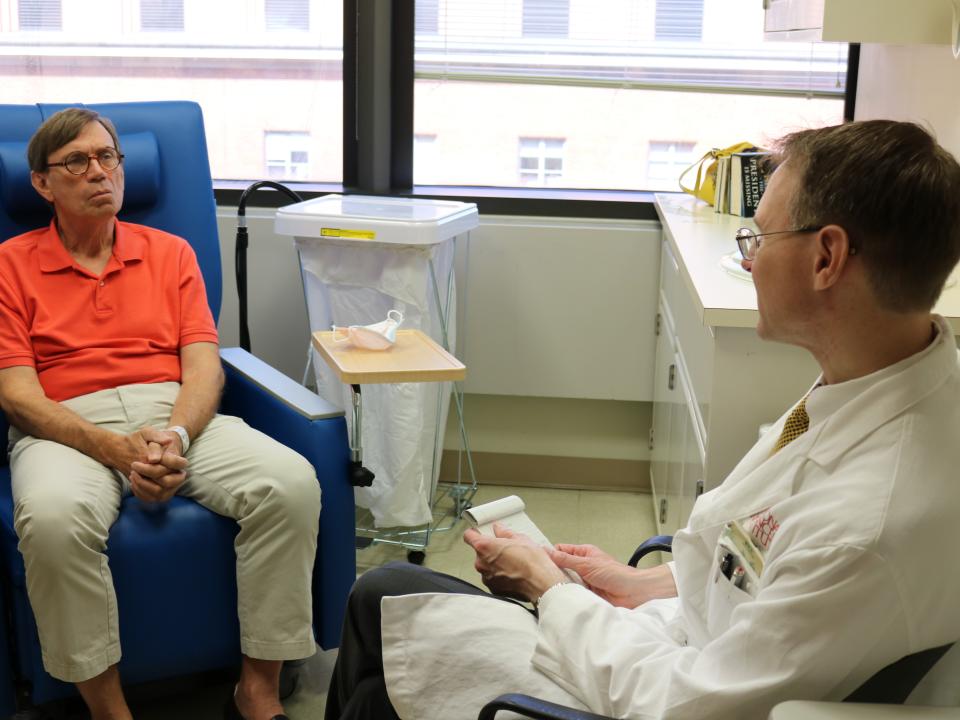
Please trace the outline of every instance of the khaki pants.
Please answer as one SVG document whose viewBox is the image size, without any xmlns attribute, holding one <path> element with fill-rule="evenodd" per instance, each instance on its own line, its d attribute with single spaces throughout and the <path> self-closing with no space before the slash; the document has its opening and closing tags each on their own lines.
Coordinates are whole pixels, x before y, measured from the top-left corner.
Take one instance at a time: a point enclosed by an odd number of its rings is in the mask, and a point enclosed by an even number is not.
<svg viewBox="0 0 960 720">
<path fill-rule="evenodd" d="M 316 651 L 312 631 L 311 581 L 317 542 L 320 490 L 313 468 L 303 457 L 233 417 L 217 415 L 190 445 L 188 478 L 178 491 L 216 513 L 238 520 L 240 530 L 236 540 L 238 600 L 242 653 L 256 659 L 278 660 L 304 658 Z M 87 456 L 63 445 L 11 431 L 11 462 L 15 525 L 26 567 L 27 590 L 37 623 L 45 668 L 54 677 L 74 683 L 95 677 L 120 660 L 116 598 L 104 549 L 123 495 L 129 492 L 129 480 Z M 166 427 L 179 389 L 177 382 L 124 386 L 67 400 L 62 403 L 97 426 L 126 434 L 145 426 Z"/>
</svg>

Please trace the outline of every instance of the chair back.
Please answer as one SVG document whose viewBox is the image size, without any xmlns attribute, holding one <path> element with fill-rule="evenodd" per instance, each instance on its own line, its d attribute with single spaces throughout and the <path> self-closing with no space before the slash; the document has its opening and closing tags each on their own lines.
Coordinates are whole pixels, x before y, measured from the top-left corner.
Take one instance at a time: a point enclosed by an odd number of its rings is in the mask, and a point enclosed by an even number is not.
<svg viewBox="0 0 960 720">
<path fill-rule="evenodd" d="M 196 103 L 183 101 L 95 104 L 85 106 L 110 119 L 116 128 L 124 156 L 125 192 L 119 219 L 160 229 L 185 238 L 195 251 L 204 279 L 208 300 L 215 322 L 219 316 L 222 288 L 222 274 L 215 204 L 201 109 Z M 32 187 L 26 153 L 29 140 L 42 123 L 57 111 L 77 104 L 0 105 L 0 242 L 48 224 L 52 216 L 50 207 Z M 8 428 L 6 419 L 0 411 L 0 438 L 6 438 Z M 0 465 L 6 464 L 5 454 L 0 452 Z"/>
<path fill-rule="evenodd" d="M 92 104 L 85 106 L 110 119 L 116 127 L 124 156 L 125 195 L 119 219 L 157 228 L 185 238 L 196 252 L 206 286 L 209 304 L 215 320 L 219 317 L 222 287 L 219 241 L 216 222 L 216 211 L 201 109 L 196 103 L 183 101 Z M 28 141 L 41 124 L 54 113 L 72 105 L 64 104 L 39 104 L 35 105 L 0 105 L 0 241 L 49 224 L 51 209 L 32 187 L 26 153 Z"/>
</svg>

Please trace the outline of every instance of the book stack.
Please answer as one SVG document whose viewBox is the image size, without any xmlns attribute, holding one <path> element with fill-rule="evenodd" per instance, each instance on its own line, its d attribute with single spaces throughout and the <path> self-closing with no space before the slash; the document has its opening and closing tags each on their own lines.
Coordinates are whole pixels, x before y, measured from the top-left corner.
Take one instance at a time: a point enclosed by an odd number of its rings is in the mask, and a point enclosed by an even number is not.
<svg viewBox="0 0 960 720">
<path fill-rule="evenodd" d="M 719 157 L 717 161 L 717 177 L 715 185 L 714 210 L 719 213 L 727 213 L 747 217 L 753 216 L 765 189 L 769 172 L 769 153 L 755 148 L 753 150 L 735 153 Z"/>
</svg>

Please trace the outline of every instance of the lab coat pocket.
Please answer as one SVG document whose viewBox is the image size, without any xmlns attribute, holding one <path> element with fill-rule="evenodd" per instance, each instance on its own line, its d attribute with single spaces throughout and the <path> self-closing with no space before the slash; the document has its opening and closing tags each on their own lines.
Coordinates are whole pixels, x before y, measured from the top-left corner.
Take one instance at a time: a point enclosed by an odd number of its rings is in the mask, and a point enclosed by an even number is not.
<svg viewBox="0 0 960 720">
<path fill-rule="evenodd" d="M 717 637 L 728 629 L 733 611 L 738 605 L 753 599 L 749 593 L 735 586 L 733 582 L 717 570 L 708 590 L 706 616 L 709 633 L 711 637 Z"/>
</svg>

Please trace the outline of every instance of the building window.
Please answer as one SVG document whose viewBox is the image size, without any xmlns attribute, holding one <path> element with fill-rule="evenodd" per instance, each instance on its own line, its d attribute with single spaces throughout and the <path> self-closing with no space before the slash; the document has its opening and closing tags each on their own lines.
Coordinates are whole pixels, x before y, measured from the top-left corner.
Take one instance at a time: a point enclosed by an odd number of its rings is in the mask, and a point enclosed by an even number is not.
<svg viewBox="0 0 960 720">
<path fill-rule="evenodd" d="M 265 136 L 265 169 L 267 177 L 273 180 L 305 180 L 310 179 L 310 167 L 309 156 L 310 134 L 306 132 L 284 132 L 266 131 Z"/>
<path fill-rule="evenodd" d="M 703 22 L 703 0 L 656 0 L 655 31 L 655 39 L 659 41 L 679 41 L 700 42 L 702 38 Z"/>
<path fill-rule="evenodd" d="M 691 165 L 695 159 L 694 154 L 695 142 L 650 141 L 648 146 L 647 165 L 647 175 L 648 185 L 653 189 L 664 189 L 668 187 L 676 189 L 676 184 L 682 171 Z"/>
<path fill-rule="evenodd" d="M 265 22 L 267 31 L 310 31 L 310 5 L 309 0 L 265 0 Z"/>
<path fill-rule="evenodd" d="M 542 186 L 551 184 L 563 176 L 563 152 L 565 143 L 565 139 L 547 138 L 520 138 L 519 151 L 519 178 L 522 185 Z"/>
<path fill-rule="evenodd" d="M 62 26 L 61 0 L 20 0 L 18 7 L 18 21 L 20 30 L 39 31 L 60 31 Z"/>
<path fill-rule="evenodd" d="M 440 172 L 437 148 L 437 134 L 430 134 L 416 133 L 414 136 L 414 154 L 413 158 L 414 168 L 414 172 L 419 174 L 423 177 L 431 178 L 437 176 Z"/>
<path fill-rule="evenodd" d="M 150 32 L 161 32 L 184 31 L 184 13 L 183 0 L 140 0 L 140 30 Z"/>
<path fill-rule="evenodd" d="M 818 127 L 842 122 L 848 50 L 846 44 L 779 42 L 765 39 L 762 2 L 713 0 L 713 7 L 700 0 L 618 0 L 614 2 L 494 2 L 448 0 L 443 3 L 439 42 L 433 35 L 415 37 L 414 132 L 438 133 L 443 155 L 434 175 L 414 167 L 415 184 L 510 187 L 518 183 L 518 137 L 564 137 L 562 179 L 548 177 L 532 147 L 522 161 L 532 166 L 519 168 L 525 182 L 543 181 L 568 188 L 639 190 L 677 188 L 674 180 L 647 180 L 673 173 L 671 165 L 681 162 L 684 146 L 675 146 L 672 157 L 648 158 L 651 144 L 667 140 L 692 141 L 700 152 L 744 137 L 763 146 L 796 127 Z M 566 38 L 531 37 L 535 9 L 545 12 L 552 6 L 563 22 L 552 28 Z"/>
<path fill-rule="evenodd" d="M 569 0 L 523 0 L 522 13 L 522 35 L 526 38 L 566 38 L 569 33 Z"/>
<path fill-rule="evenodd" d="M 415 8 L 415 35 L 435 35 L 439 34 L 439 0 L 417 0 Z"/>
</svg>

